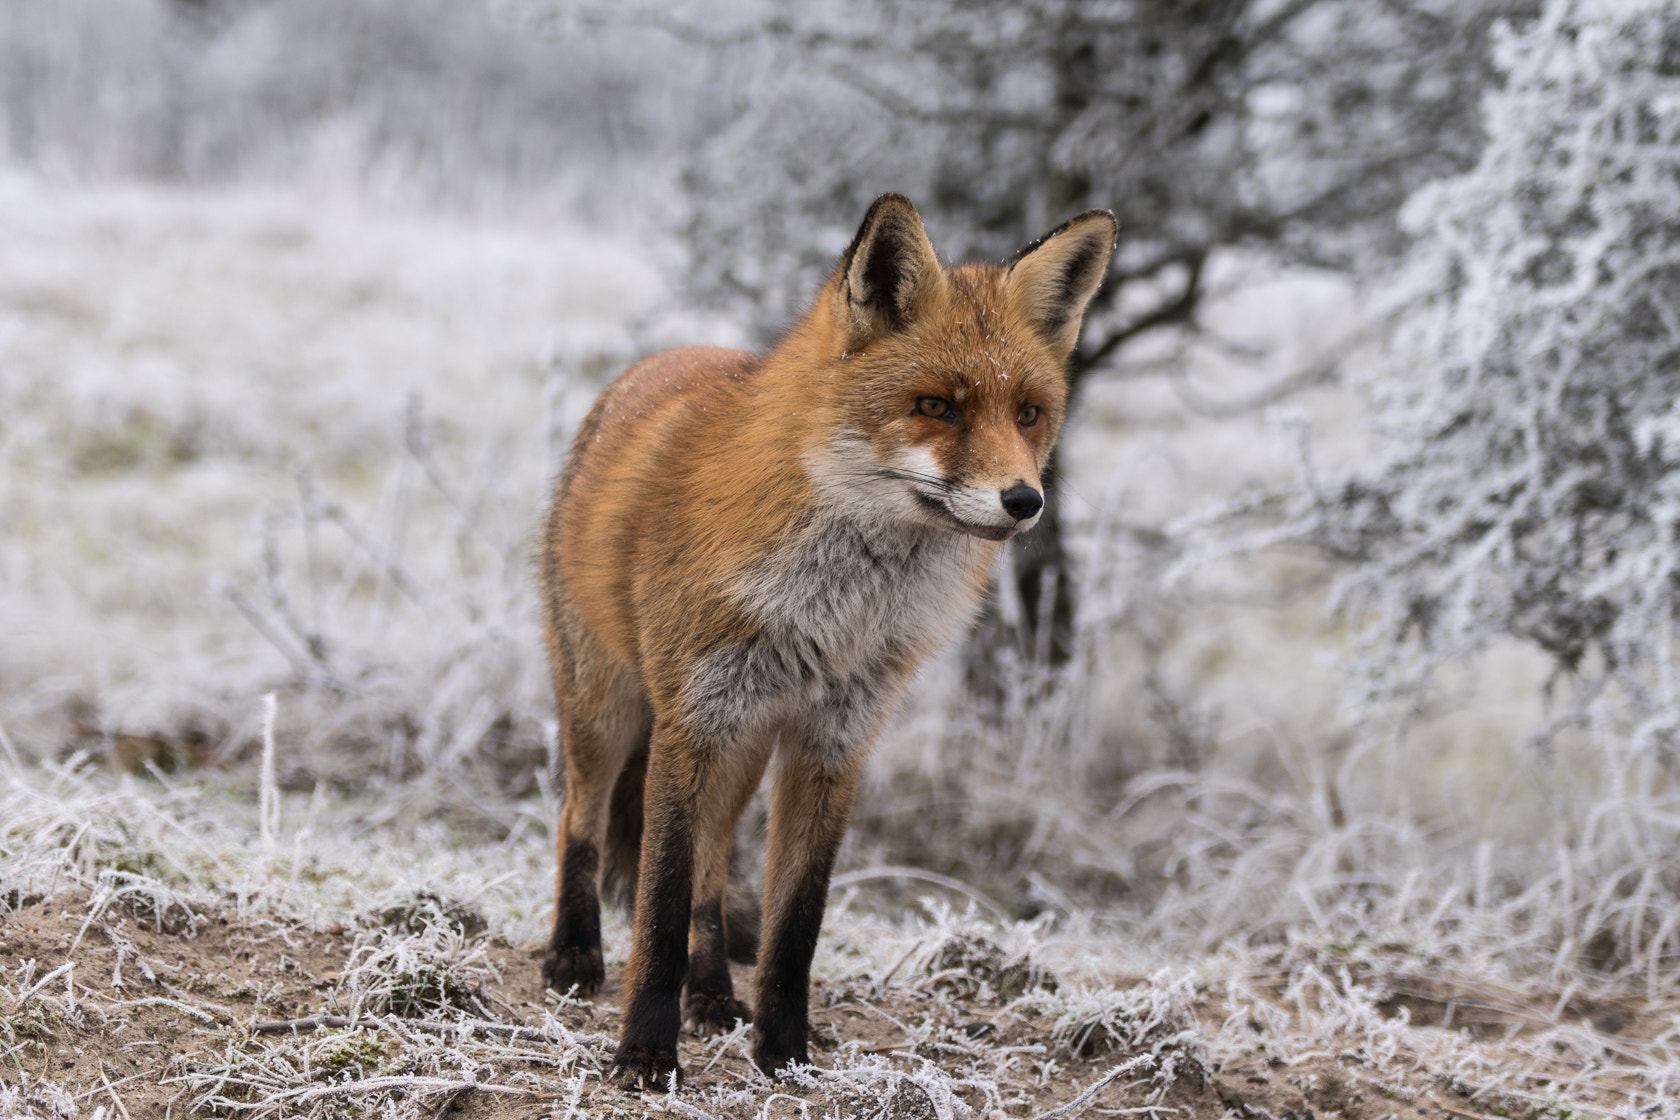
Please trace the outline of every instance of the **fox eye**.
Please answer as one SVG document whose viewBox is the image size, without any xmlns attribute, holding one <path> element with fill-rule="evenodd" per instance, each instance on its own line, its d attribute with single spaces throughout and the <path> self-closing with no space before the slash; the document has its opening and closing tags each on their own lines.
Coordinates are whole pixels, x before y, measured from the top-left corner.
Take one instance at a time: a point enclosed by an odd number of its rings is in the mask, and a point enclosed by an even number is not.
<svg viewBox="0 0 1680 1120">
<path fill-rule="evenodd" d="M 1018 414 L 1018 424 L 1023 427 L 1031 427 L 1037 422 L 1040 409 L 1031 405 L 1022 407 Z"/>
<path fill-rule="evenodd" d="M 953 407 L 945 399 L 933 397 L 922 397 L 917 399 L 916 412 L 923 416 L 950 419 Z"/>
</svg>

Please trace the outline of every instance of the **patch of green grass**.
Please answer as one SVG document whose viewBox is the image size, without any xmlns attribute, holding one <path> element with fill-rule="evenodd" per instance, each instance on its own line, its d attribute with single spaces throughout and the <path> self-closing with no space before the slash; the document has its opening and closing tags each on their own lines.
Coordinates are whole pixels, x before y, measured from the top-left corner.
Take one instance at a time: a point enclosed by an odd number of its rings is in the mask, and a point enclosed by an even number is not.
<svg viewBox="0 0 1680 1120">
<path fill-rule="evenodd" d="M 360 1029 L 343 1032 L 324 1046 L 313 1059 L 314 1070 L 333 1078 L 352 1067 L 364 1076 L 378 1069 L 386 1056 L 387 1046 L 385 1039 L 376 1033 Z"/>
<path fill-rule="evenodd" d="M 28 1005 L 5 1016 L 0 1016 L 0 1032 L 9 1044 L 31 1044 L 42 1049 L 55 1038 L 57 1028 L 62 1025 L 62 1017 L 57 1011 L 31 1001 Z"/>
</svg>

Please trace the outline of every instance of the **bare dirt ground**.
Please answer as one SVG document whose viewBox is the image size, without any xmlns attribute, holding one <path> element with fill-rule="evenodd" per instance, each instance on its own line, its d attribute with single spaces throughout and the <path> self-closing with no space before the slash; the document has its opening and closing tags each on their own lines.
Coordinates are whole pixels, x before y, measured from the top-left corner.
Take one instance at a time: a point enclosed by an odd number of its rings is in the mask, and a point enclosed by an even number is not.
<svg viewBox="0 0 1680 1120">
<path fill-rule="evenodd" d="M 1010 959 L 981 936 L 964 934 L 905 958 L 883 975 L 819 976 L 812 997 L 815 1070 L 773 1084 L 746 1061 L 747 1027 L 711 1039 L 683 1036 L 684 1087 L 678 1092 L 625 1092 L 604 1081 L 617 1029 L 618 970 L 596 1001 L 567 1000 L 541 989 L 535 944 L 514 945 L 489 933 L 474 913 L 435 898 L 311 927 L 256 923 L 177 902 L 162 906 L 76 889 L 50 899 L 14 897 L 0 927 L 0 1112 L 29 1116 L 144 1120 L 188 1115 L 538 1117 L 677 1115 L 693 1117 L 1056 1117 L 1082 1115 L 1232 1116 L 1270 1120 L 1515 1116 L 1556 1118 L 1616 1112 L 1632 1083 L 1593 1069 L 1559 1030 L 1592 1036 L 1607 1051 L 1637 1052 L 1674 1024 L 1658 1009 L 1564 1000 L 1562 1009 L 1418 968 L 1404 953 L 1278 951 L 1269 968 L 1221 985 L 1136 977 L 1100 991 L 1074 990 L 1024 958 Z M 737 970 L 738 990 L 750 988 L 750 969 Z M 1500 1074 L 1477 1082 L 1476 1068 Z"/>
</svg>

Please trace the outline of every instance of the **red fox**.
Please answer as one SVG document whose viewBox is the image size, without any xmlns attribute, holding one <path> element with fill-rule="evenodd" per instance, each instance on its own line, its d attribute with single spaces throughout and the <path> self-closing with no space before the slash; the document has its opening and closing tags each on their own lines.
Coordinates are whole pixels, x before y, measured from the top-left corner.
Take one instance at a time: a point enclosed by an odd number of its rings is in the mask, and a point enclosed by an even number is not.
<svg viewBox="0 0 1680 1120">
<path fill-rule="evenodd" d="M 869 747 L 920 663 L 975 613 L 1001 542 L 1036 524 L 1044 502 L 1040 478 L 1065 417 L 1067 362 L 1117 239 L 1114 216 L 1095 209 L 1070 220 L 1002 265 L 942 266 L 910 201 L 891 193 L 877 199 L 809 312 L 768 355 L 699 347 L 666 351 L 639 362 L 607 386 L 580 429 L 548 514 L 539 560 L 545 628 L 560 717 L 565 766 L 555 925 L 543 975 L 554 989 L 592 994 L 604 981 L 599 920 L 602 856 L 633 854 L 641 821 L 631 954 L 623 985 L 623 1027 L 612 1073 L 621 1084 L 663 1085 L 678 1068 L 680 1026 L 711 1032 L 751 1017 L 753 1061 L 768 1074 L 808 1060 L 808 980 L 831 872 Z M 773 761 L 767 865 L 752 1012 L 735 999 L 727 956 L 753 933 L 725 901 L 735 822 Z"/>
</svg>

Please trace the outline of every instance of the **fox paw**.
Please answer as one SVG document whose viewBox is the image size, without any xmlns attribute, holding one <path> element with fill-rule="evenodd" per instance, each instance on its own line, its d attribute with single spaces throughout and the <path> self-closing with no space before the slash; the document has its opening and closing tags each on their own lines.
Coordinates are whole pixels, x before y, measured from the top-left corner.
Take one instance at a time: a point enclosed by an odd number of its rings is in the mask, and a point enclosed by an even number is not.
<svg viewBox="0 0 1680 1120">
<path fill-rule="evenodd" d="M 760 1018 L 755 1024 L 754 1038 L 751 1050 L 752 1061 L 765 1074 L 772 1077 L 784 1076 L 791 1065 L 810 1065 L 807 1039 L 810 1034 L 809 1022 L 802 1016 L 791 1018 L 772 1015 Z"/>
<path fill-rule="evenodd" d="M 563 995 L 576 989 L 575 994 L 580 997 L 592 995 L 600 989 L 605 979 L 604 963 L 601 948 L 597 946 L 591 949 L 568 946 L 551 945 L 544 959 L 542 973 L 546 986 Z"/>
<path fill-rule="evenodd" d="M 751 1009 L 743 1002 L 728 996 L 709 993 L 685 993 L 683 1000 L 684 1026 L 703 1037 L 726 1032 L 734 1028 L 737 1021 L 750 1022 L 752 1018 Z"/>
<path fill-rule="evenodd" d="M 614 1084 L 626 1089 L 666 1090 L 670 1086 L 673 1073 L 679 1086 L 682 1082 L 682 1073 L 675 1052 L 642 1047 L 621 1046 L 614 1058 L 610 1077 Z"/>
<path fill-rule="evenodd" d="M 786 1052 L 774 1051 L 767 1047 L 754 1045 L 751 1054 L 754 1064 L 766 1075 L 775 1078 L 784 1076 L 794 1064 L 810 1065 L 807 1047 L 803 1045 L 792 1048 Z"/>
</svg>

